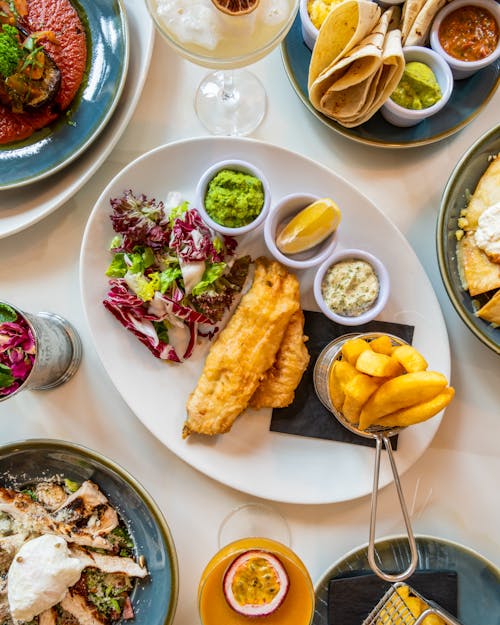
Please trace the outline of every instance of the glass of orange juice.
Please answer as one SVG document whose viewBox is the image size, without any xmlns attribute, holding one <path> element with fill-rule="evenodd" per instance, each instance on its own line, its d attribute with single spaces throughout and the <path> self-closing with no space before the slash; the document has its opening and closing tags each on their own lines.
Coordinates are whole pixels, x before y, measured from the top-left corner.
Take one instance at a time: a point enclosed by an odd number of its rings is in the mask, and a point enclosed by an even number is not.
<svg viewBox="0 0 500 625">
<path fill-rule="evenodd" d="M 199 613 L 203 625 L 251 625 L 253 620 L 257 625 L 310 625 L 314 612 L 314 588 L 308 572 L 304 564 L 288 545 L 276 539 L 265 537 L 266 530 L 289 541 L 288 526 L 281 523 L 282 518 L 277 513 L 273 519 L 273 510 L 255 503 L 238 509 L 223 521 L 219 535 L 219 550 L 206 566 L 200 580 L 198 594 Z M 252 534 L 236 538 L 239 529 L 245 528 Z M 263 527 L 257 533 L 256 528 L 263 521 Z M 231 541 L 224 544 L 225 538 Z M 271 525 L 264 521 L 271 521 Z"/>
</svg>

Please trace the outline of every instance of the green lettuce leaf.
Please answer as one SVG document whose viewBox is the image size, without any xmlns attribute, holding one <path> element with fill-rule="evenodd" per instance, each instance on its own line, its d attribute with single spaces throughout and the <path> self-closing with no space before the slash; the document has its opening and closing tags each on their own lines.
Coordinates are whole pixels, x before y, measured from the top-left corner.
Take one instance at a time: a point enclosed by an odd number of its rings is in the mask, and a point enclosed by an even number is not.
<svg viewBox="0 0 500 625">
<path fill-rule="evenodd" d="M 210 265 L 206 268 L 201 280 L 193 287 L 192 292 L 193 295 L 196 296 L 201 294 L 223 274 L 226 268 L 227 264 L 223 262 L 219 263 L 214 263 Z"/>
</svg>

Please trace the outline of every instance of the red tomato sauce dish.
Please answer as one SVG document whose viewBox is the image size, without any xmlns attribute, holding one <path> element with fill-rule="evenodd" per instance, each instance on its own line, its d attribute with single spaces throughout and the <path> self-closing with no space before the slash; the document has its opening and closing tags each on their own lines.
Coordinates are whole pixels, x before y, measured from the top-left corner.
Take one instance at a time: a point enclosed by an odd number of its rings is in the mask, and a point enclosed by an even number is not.
<svg viewBox="0 0 500 625">
<path fill-rule="evenodd" d="M 4 145 L 27 139 L 36 131 L 44 128 L 57 119 L 70 107 L 84 78 L 87 64 L 87 34 L 77 10 L 69 0 L 0 0 L 0 144 Z"/>
<path fill-rule="evenodd" d="M 439 29 L 439 39 L 444 50 L 451 56 L 462 61 L 478 61 L 490 55 L 496 48 L 499 37 L 499 27 L 493 15 L 488 10 L 478 6 L 469 5 L 460 7 L 448 14 L 443 20 Z"/>
</svg>

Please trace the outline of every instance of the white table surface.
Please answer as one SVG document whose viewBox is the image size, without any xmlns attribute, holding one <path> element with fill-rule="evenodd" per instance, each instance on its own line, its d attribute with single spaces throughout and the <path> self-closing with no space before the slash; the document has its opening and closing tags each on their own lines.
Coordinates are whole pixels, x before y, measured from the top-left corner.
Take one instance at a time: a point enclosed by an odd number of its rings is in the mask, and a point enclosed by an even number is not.
<svg viewBox="0 0 500 625">
<path fill-rule="evenodd" d="M 54 437 L 83 444 L 110 456 L 131 472 L 150 492 L 163 511 L 173 535 L 179 559 L 180 587 L 175 625 L 197 624 L 196 588 L 203 567 L 216 550 L 216 527 L 231 509 L 253 499 L 212 480 L 181 461 L 151 435 L 121 399 L 101 365 L 84 320 L 78 282 L 80 244 L 87 218 L 102 189 L 121 168 L 139 155 L 163 143 L 208 134 L 194 115 L 192 93 L 206 71 L 176 56 L 160 38 L 156 37 L 151 67 L 139 105 L 125 133 L 103 166 L 72 199 L 38 224 L 0 241 L 0 297 L 27 311 L 53 310 L 68 318 L 77 327 L 84 345 L 84 360 L 75 377 L 65 385 L 50 391 L 28 391 L 0 405 L 0 443 L 33 437 Z M 361 190 L 400 228 L 416 251 L 436 291 L 446 321 L 451 348 L 452 380 L 457 393 L 429 449 L 403 477 L 403 486 L 409 505 L 415 532 L 458 541 L 500 566 L 500 500 L 497 493 L 500 468 L 499 358 L 472 335 L 458 317 L 448 299 L 439 274 L 435 245 L 435 227 L 442 190 L 457 160 L 476 139 L 499 121 L 500 93 L 496 93 L 481 114 L 459 133 L 437 144 L 402 151 L 363 146 L 330 131 L 306 109 L 288 82 L 279 49 L 252 67 L 268 90 L 268 114 L 252 137 L 286 147 L 326 165 Z M 287 518 L 292 534 L 292 546 L 306 564 L 314 581 L 346 551 L 368 541 L 369 496 L 338 504 L 306 506 L 273 504 Z M 387 486 L 380 494 L 378 536 L 398 534 L 404 531 L 393 486 Z"/>
</svg>

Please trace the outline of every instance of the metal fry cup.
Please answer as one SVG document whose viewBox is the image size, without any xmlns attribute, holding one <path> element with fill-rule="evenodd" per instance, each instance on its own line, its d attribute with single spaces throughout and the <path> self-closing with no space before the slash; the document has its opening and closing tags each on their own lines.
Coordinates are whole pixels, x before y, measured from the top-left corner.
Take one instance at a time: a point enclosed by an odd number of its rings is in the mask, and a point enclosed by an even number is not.
<svg viewBox="0 0 500 625">
<path fill-rule="evenodd" d="M 0 304 L 13 310 L 26 323 L 34 343 L 34 356 L 32 366 L 27 376 L 16 389 L 5 395 L 0 395 L 0 402 L 18 394 L 24 390 L 42 390 L 54 388 L 68 381 L 76 372 L 80 364 L 82 355 L 82 346 L 80 338 L 76 330 L 66 319 L 55 313 L 49 312 L 27 313 L 7 302 L 1 302 Z M 4 323 L 0 322 L 0 329 Z"/>
</svg>

